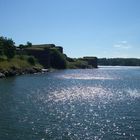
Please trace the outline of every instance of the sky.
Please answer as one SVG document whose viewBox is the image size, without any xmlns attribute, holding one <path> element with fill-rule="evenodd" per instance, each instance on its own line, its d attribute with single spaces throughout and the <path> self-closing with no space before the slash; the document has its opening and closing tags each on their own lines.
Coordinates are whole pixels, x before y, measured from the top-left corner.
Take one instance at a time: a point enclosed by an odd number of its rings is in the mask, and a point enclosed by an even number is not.
<svg viewBox="0 0 140 140">
<path fill-rule="evenodd" d="M 140 0 L 0 0 L 0 36 L 11 38 L 16 42 L 16 45 L 22 44 L 26 44 L 27 41 L 29 41 L 33 44 L 50 44 L 52 43 L 58 46 L 62 46 L 64 48 L 64 52 L 70 57 L 96 56 L 100 58 L 107 57 L 105 58 L 122 57 L 126 58 L 131 57 L 140 58 Z"/>
</svg>

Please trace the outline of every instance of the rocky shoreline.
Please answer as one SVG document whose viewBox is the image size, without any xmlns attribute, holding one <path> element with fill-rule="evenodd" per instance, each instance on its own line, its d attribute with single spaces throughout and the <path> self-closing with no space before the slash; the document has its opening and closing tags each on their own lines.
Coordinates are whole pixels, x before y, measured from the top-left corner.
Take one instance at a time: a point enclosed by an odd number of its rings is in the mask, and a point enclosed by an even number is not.
<svg viewBox="0 0 140 140">
<path fill-rule="evenodd" d="M 9 70 L 7 70 L 3 71 L 5 70 L 0 70 L 0 78 L 4 78 L 14 76 L 27 74 L 31 74 L 40 73 L 49 72 L 49 70 L 47 69 L 43 69 L 34 67 L 32 68 L 28 68 L 22 69 L 12 68 Z"/>
</svg>

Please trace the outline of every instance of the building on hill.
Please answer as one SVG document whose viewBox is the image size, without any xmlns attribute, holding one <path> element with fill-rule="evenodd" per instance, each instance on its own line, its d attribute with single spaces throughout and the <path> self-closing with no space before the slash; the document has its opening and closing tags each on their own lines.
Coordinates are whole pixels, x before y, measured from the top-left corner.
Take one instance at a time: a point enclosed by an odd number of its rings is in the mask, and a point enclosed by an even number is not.
<svg viewBox="0 0 140 140">
<path fill-rule="evenodd" d="M 57 46 L 54 44 L 39 44 L 37 45 L 32 45 L 33 48 L 39 48 L 37 49 L 41 48 L 39 49 L 45 49 L 50 48 L 48 49 L 55 48 L 61 52 L 62 54 L 63 52 L 63 47 L 59 46 Z"/>
<path fill-rule="evenodd" d="M 97 57 L 91 57 L 88 56 L 84 57 L 81 59 L 88 62 L 88 65 L 90 65 L 95 68 L 99 67 L 98 66 L 98 61 Z"/>
<path fill-rule="evenodd" d="M 63 53 L 63 47 L 59 46 L 55 46 L 54 44 L 38 44 L 36 45 L 32 45 L 32 47 L 26 47 L 26 46 L 21 49 L 22 48 L 17 47 L 17 49 L 16 49 L 18 54 L 24 54 L 31 55 L 38 59 L 39 63 L 41 64 L 46 68 L 50 68 L 51 66 L 51 61 L 53 56 L 52 55 L 52 51 L 56 50 L 60 52 L 62 55 Z"/>
</svg>

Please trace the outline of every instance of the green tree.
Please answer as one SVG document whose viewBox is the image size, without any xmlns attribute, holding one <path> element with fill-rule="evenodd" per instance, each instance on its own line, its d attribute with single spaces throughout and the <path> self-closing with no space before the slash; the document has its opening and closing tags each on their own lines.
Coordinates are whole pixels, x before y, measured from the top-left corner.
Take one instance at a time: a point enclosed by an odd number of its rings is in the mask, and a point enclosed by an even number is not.
<svg viewBox="0 0 140 140">
<path fill-rule="evenodd" d="M 7 57 L 9 59 L 14 57 L 16 52 L 16 49 L 14 45 L 15 44 L 12 39 L 7 39 L 6 41 L 5 39 L 4 48 L 4 53 Z"/>
<path fill-rule="evenodd" d="M 3 55 L 4 51 L 4 37 L 1 36 L 0 39 L 0 55 Z"/>
<path fill-rule="evenodd" d="M 25 46 L 26 45 L 20 44 L 19 47 L 21 51 Z"/>
<path fill-rule="evenodd" d="M 28 41 L 27 40 L 27 45 L 25 46 L 29 47 L 32 47 L 32 43 Z"/>
<path fill-rule="evenodd" d="M 5 37 L 0 37 L 0 49 L 2 54 L 6 55 L 8 59 L 13 58 L 15 56 L 16 50 L 14 41 L 11 39 L 9 39 Z"/>
<path fill-rule="evenodd" d="M 29 56 L 31 57 L 28 57 L 27 61 L 32 65 L 35 65 L 36 61 L 34 57 L 33 56 Z"/>
</svg>

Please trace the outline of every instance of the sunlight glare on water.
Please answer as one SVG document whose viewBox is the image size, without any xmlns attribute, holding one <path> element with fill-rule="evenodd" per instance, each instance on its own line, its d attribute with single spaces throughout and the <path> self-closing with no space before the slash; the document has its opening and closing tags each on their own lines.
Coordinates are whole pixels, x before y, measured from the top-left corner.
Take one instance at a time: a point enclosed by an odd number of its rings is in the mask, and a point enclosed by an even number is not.
<svg viewBox="0 0 140 140">
<path fill-rule="evenodd" d="M 0 87 L 6 94 L 0 94 L 0 138 L 6 140 L 12 139 L 15 140 L 22 140 L 26 139 L 31 140 L 102 140 L 121 140 L 129 139 L 136 140 L 140 139 L 140 85 L 140 76 L 139 69 L 119 67 L 120 68 L 109 67 L 111 68 L 101 68 L 93 70 L 76 70 L 56 71 L 56 72 L 44 75 L 22 76 L 12 80 L 6 81 L 2 80 L 2 82 L 7 82 L 6 88 Z M 8 100 L 6 103 L 4 99 Z"/>
<path fill-rule="evenodd" d="M 95 80 L 93 79 L 98 80 L 98 79 L 101 80 L 111 80 L 112 79 L 113 81 L 114 77 L 106 76 L 108 75 L 104 76 L 96 75 L 96 76 L 92 74 L 86 74 L 88 73 L 84 74 L 77 73 L 75 74 L 67 74 L 59 76 L 58 77 L 58 78 L 71 79 L 77 79 L 81 80 L 79 79 L 84 80 Z"/>
</svg>

